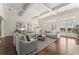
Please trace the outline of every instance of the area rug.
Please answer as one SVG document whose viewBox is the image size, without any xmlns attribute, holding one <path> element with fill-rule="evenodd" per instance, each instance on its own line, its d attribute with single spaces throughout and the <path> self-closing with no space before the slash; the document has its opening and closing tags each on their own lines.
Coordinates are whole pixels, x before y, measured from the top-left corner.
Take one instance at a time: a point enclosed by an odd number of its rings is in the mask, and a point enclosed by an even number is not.
<svg viewBox="0 0 79 59">
<path fill-rule="evenodd" d="M 37 51 L 34 52 L 30 55 L 33 55 L 39 52 L 45 48 L 49 45 L 57 40 L 57 39 L 50 38 L 46 37 L 44 41 L 39 41 L 39 39 L 37 43 L 39 44 L 37 45 L 38 47 Z"/>
</svg>

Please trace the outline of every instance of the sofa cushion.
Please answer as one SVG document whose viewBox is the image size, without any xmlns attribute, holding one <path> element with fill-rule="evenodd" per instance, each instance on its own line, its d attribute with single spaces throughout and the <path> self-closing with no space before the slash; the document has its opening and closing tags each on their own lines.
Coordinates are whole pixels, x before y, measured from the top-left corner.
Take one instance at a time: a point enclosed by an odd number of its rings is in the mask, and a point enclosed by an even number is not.
<svg viewBox="0 0 79 59">
<path fill-rule="evenodd" d="M 27 41 L 30 41 L 30 39 L 28 35 L 25 35 Z"/>
</svg>

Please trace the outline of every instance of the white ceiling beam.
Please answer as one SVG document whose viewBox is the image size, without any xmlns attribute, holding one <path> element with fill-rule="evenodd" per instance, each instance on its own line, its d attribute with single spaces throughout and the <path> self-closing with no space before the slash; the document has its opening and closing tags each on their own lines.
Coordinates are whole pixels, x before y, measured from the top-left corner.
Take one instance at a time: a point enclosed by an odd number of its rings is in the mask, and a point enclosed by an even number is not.
<svg viewBox="0 0 79 59">
<path fill-rule="evenodd" d="M 47 7 L 50 12 L 56 15 L 58 14 L 55 12 L 50 8 L 43 3 L 42 4 L 46 7 Z"/>
<path fill-rule="evenodd" d="M 77 4 L 71 3 L 73 4 L 70 4 L 61 8 L 60 8 L 56 10 L 55 11 L 55 12 L 60 13 L 73 8 L 77 7 Z"/>
<path fill-rule="evenodd" d="M 56 13 L 51 9 L 47 6 L 45 4 L 41 3 L 42 5 L 48 9 L 48 10 L 42 13 L 37 16 L 33 17 L 34 18 L 44 18 L 49 16 L 50 15 L 57 15 L 57 13 Z"/>
<path fill-rule="evenodd" d="M 78 8 L 79 7 L 78 4 L 75 4 L 73 3 L 65 6 L 56 10 L 54 10 L 54 11 L 44 4 L 42 2 L 42 5 L 48 8 L 48 10 L 46 10 L 50 12 L 47 12 L 46 11 L 42 13 L 36 17 L 37 18 L 38 16 L 38 18 L 42 17 L 40 18 L 45 17 L 46 17 L 50 15 L 53 15 L 54 12 L 59 13 L 66 10 L 76 7 Z M 53 12 L 53 13 L 52 14 L 52 12 Z M 41 16 L 41 14 L 42 14 L 42 15 Z M 48 14 L 48 15 L 47 16 L 47 14 Z"/>
</svg>

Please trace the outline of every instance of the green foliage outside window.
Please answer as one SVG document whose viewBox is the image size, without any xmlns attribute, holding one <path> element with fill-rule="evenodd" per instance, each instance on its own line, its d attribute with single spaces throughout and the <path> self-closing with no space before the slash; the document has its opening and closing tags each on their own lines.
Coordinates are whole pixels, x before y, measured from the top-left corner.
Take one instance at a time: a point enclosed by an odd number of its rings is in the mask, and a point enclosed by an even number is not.
<svg viewBox="0 0 79 59">
<path fill-rule="evenodd" d="M 75 33 L 76 31 L 76 29 L 74 28 L 68 28 L 68 32 L 71 33 Z"/>
<path fill-rule="evenodd" d="M 65 32 L 66 30 L 66 28 L 61 28 L 60 30 L 61 32 Z"/>
</svg>

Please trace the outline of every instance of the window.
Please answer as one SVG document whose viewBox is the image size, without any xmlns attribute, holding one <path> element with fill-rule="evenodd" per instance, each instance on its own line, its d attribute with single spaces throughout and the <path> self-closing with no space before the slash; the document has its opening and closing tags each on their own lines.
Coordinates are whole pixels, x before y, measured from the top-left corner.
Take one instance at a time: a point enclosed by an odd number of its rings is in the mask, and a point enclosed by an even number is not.
<svg viewBox="0 0 79 59">
<path fill-rule="evenodd" d="M 66 32 L 67 31 L 69 33 L 75 33 L 75 29 L 76 25 L 75 21 L 71 19 L 72 20 L 64 20 L 59 23 L 61 23 L 60 26 L 60 31 L 62 32 Z"/>
<path fill-rule="evenodd" d="M 69 33 L 75 33 L 75 30 L 76 24 L 74 20 L 71 20 L 67 21 L 67 29 Z"/>
<path fill-rule="evenodd" d="M 66 30 L 66 28 L 61 28 L 61 30 L 60 28 L 61 32 L 65 32 Z"/>
</svg>

